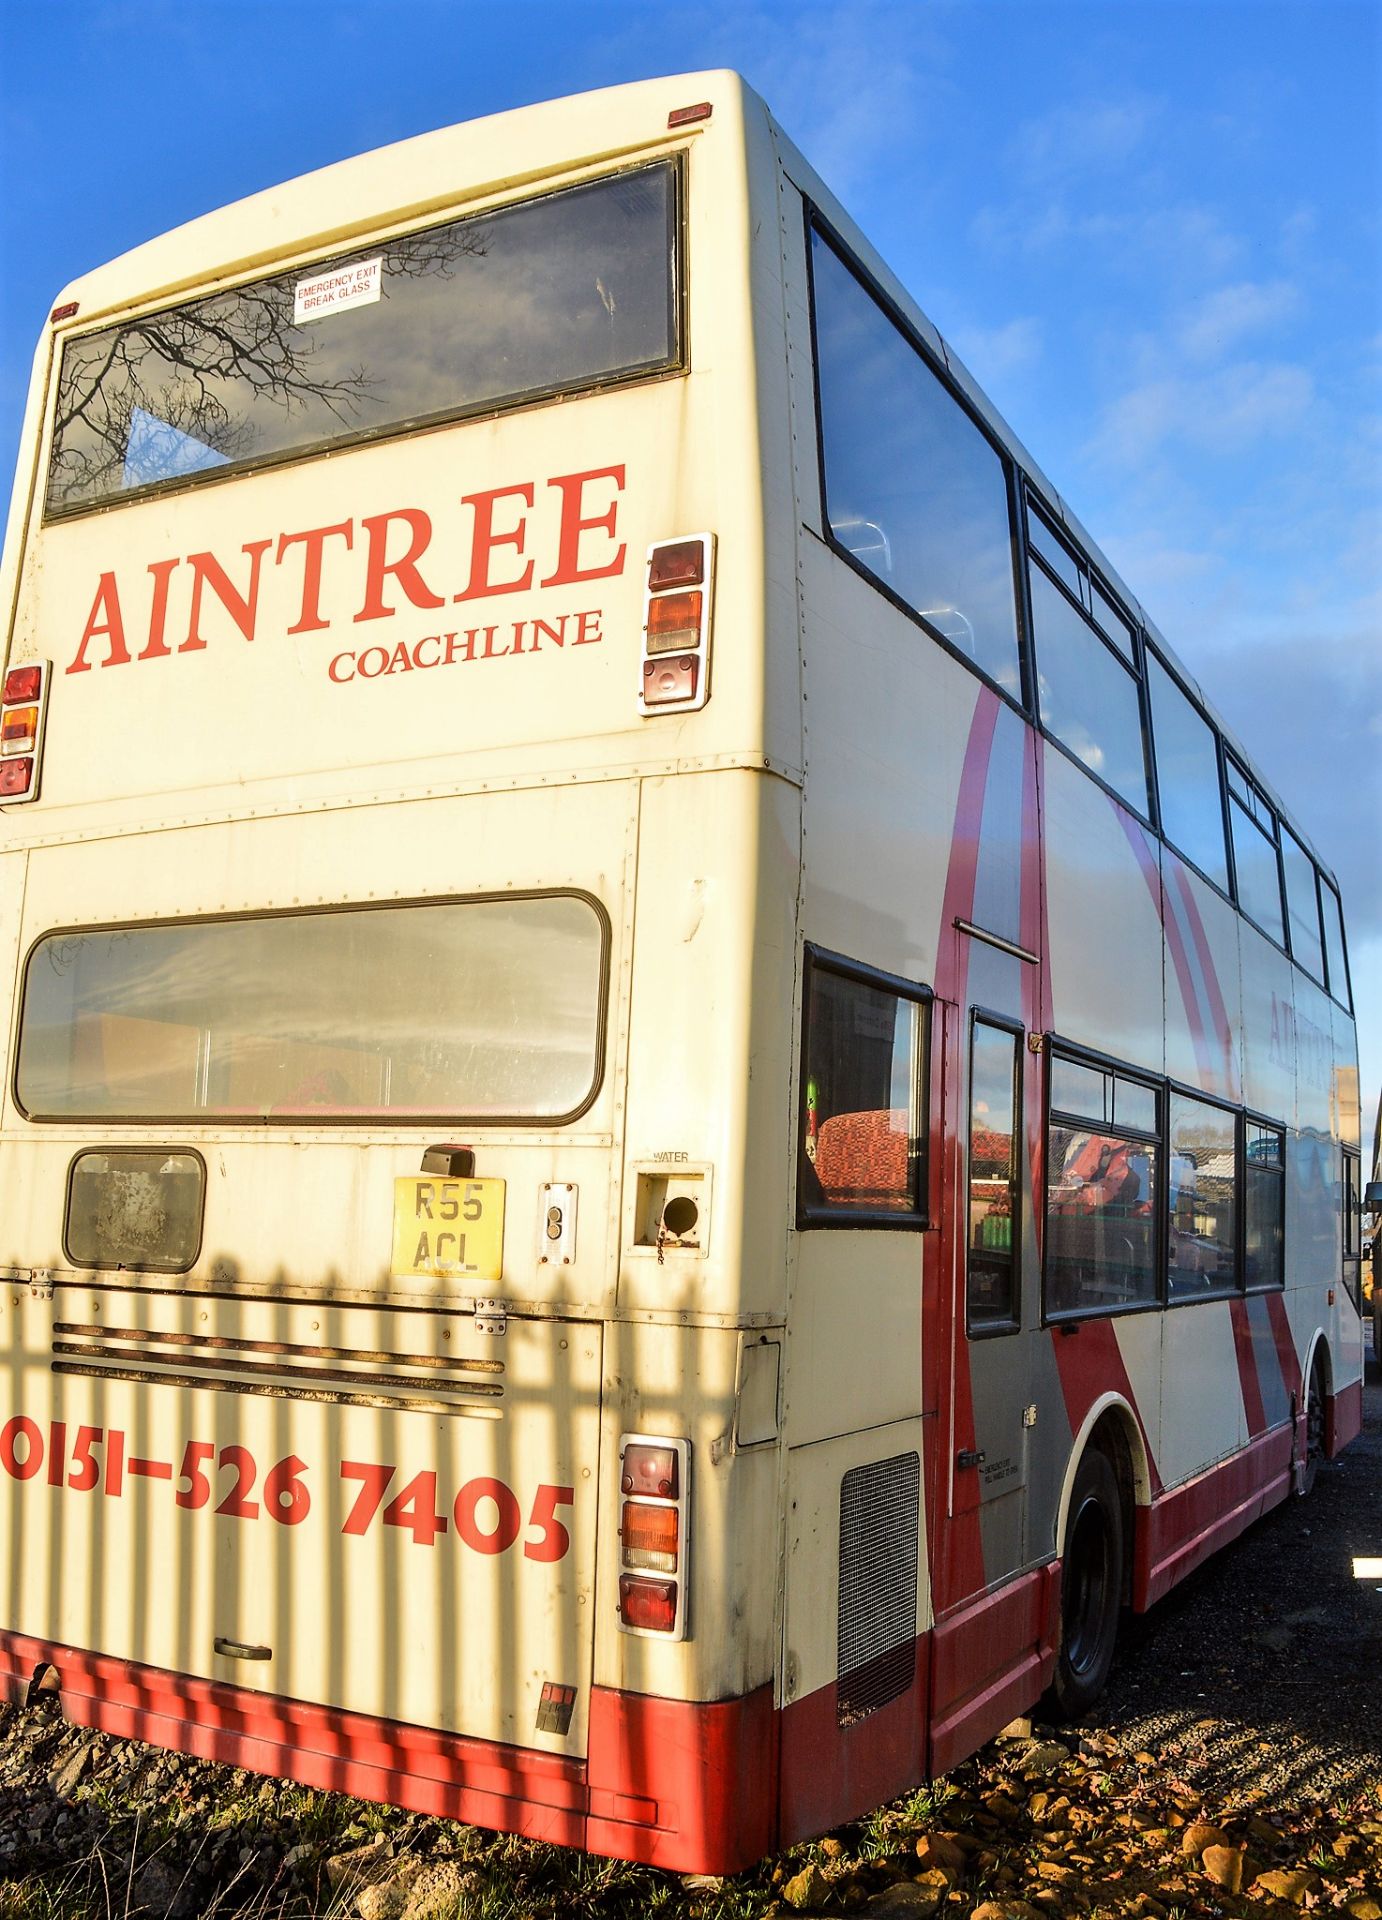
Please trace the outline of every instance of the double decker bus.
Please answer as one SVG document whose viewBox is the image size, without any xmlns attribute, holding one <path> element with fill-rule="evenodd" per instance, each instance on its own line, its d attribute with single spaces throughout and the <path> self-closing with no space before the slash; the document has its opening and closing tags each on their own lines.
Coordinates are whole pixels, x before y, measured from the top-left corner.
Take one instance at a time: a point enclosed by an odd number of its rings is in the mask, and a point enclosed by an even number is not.
<svg viewBox="0 0 1382 1920">
<path fill-rule="evenodd" d="M 0 969 L 9 1003 L 0 1131 L 0 1671 L 12 1698 L 47 1684 L 73 1721 L 306 1782 L 676 1869 L 731 1870 L 950 1768 L 1049 1689 L 1075 1715 L 1099 1693 L 1123 1606 L 1142 1610 L 1345 1446 L 1361 1424 L 1356 1055 L 1339 893 L 1327 868 L 1070 510 L 752 91 L 723 72 L 632 85 L 463 125 L 331 167 L 158 238 L 67 288 L 38 349 L 0 586 L 8 636 L 0 731 Z"/>
</svg>

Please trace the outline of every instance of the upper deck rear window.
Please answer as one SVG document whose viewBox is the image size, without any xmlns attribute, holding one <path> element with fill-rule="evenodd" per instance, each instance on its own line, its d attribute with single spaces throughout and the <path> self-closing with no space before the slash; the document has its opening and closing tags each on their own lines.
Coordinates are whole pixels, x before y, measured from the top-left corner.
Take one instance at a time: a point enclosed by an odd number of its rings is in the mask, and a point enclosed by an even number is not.
<svg viewBox="0 0 1382 1920">
<path fill-rule="evenodd" d="M 68 340 L 62 358 L 46 505 L 50 517 L 144 491 L 186 483 L 213 470 L 302 455 L 315 448 L 660 370 L 680 361 L 676 167 L 661 163 L 403 236 Z"/>
</svg>

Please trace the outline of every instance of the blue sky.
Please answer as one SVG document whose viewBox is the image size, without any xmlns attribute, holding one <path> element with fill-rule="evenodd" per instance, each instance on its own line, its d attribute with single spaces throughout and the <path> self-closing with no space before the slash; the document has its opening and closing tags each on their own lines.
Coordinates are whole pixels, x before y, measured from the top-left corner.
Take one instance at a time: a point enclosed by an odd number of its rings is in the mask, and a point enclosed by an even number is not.
<svg viewBox="0 0 1382 1920">
<path fill-rule="evenodd" d="M 0 0 L 0 468 L 11 469 L 32 349 L 58 288 L 86 268 L 198 213 L 313 167 L 432 127 L 587 87 L 703 66 L 736 65 L 759 88 L 1107 551 L 1342 880 L 1349 915 L 1369 1128 L 1382 1078 L 1382 269 L 1382 5 L 1356 0 L 1108 0 L 1085 6 L 1022 0 L 827 5 L 549 4 L 421 0 Z"/>
</svg>

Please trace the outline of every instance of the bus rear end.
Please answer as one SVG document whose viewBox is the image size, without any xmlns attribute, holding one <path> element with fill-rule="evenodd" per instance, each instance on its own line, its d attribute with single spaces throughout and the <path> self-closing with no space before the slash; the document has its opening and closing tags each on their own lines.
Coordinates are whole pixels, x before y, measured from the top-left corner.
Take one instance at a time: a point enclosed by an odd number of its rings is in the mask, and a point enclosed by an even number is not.
<svg viewBox="0 0 1382 1920">
<path fill-rule="evenodd" d="M 5 566 L 12 621 L 1 724 L 0 942 L 13 991 L 0 1162 L 0 1339 L 8 1372 L 0 1423 L 0 1666 L 16 1699 L 51 1668 L 70 1717 L 121 1734 L 477 1822 L 681 1867 L 740 1865 L 770 1844 L 778 1538 L 777 1411 L 785 1221 L 745 1196 L 788 1164 L 796 790 L 764 769 L 800 756 L 768 736 L 749 176 L 765 134 L 727 78 L 700 77 L 708 100 L 660 82 L 464 127 L 335 168 L 171 234 L 69 289 L 39 354 Z"/>
</svg>

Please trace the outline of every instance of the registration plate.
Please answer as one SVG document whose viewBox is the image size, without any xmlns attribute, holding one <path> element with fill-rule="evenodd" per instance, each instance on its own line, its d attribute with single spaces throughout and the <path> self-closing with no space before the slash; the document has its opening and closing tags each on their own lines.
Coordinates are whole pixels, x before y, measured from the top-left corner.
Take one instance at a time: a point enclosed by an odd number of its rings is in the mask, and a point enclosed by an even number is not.
<svg viewBox="0 0 1382 1920">
<path fill-rule="evenodd" d="M 492 1282 L 500 1279 L 502 1270 L 506 1182 L 500 1178 L 462 1179 L 411 1176 L 395 1178 L 392 1273 L 396 1277 L 464 1278 Z"/>
</svg>

